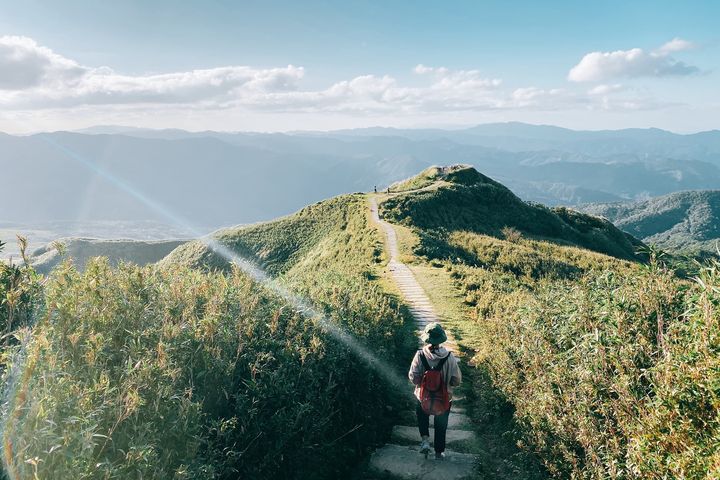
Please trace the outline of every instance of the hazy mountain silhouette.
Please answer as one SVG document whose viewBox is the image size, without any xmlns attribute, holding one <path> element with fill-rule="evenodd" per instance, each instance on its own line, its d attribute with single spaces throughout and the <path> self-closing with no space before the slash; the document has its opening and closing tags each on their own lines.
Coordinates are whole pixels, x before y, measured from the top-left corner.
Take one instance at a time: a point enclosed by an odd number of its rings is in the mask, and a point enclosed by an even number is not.
<svg viewBox="0 0 720 480">
<path fill-rule="evenodd" d="M 461 130 L 373 128 L 327 132 L 261 133 L 192 132 L 174 129 L 158 130 L 111 126 L 94 127 L 79 133 L 60 132 L 23 136 L 0 135 L 0 167 L 6 179 L 23 179 L 4 182 L 5 199 L 0 216 L 6 222 L 41 222 L 53 220 L 169 220 L 121 188 L 126 185 L 194 225 L 205 228 L 264 220 L 293 212 L 307 204 L 345 192 L 371 190 L 375 184 L 382 187 L 435 164 L 468 163 L 511 188 L 519 197 L 552 205 L 641 199 L 682 190 L 720 188 L 720 131 L 681 135 L 655 129 L 636 129 L 591 132 L 544 126 L 511 123 L 481 125 Z M 98 168 L 110 173 L 116 181 L 109 180 L 98 174 Z"/>
</svg>

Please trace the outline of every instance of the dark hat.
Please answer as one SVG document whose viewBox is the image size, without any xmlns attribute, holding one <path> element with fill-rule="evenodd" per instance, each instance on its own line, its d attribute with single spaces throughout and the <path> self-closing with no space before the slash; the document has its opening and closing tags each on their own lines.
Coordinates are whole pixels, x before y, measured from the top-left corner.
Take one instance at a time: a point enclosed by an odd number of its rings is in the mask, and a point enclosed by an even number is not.
<svg viewBox="0 0 720 480">
<path fill-rule="evenodd" d="M 440 323 L 434 322 L 427 325 L 426 326 L 422 335 L 421 336 L 421 340 L 425 343 L 436 345 L 438 345 L 446 341 L 447 337 L 445 332 Z"/>
</svg>

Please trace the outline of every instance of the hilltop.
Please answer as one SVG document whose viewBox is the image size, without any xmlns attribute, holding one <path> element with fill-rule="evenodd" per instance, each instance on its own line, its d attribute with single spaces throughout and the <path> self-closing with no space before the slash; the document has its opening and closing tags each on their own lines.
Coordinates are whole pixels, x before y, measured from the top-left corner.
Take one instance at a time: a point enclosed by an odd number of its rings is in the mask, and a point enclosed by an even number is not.
<svg viewBox="0 0 720 480">
<path fill-rule="evenodd" d="M 401 192 L 383 202 L 383 214 L 393 221 L 424 230 L 430 235 L 443 231 L 469 231 L 503 239 L 512 231 L 536 240 L 542 240 L 562 245 L 580 247 L 624 259 L 636 259 L 636 250 L 643 245 L 631 236 L 620 231 L 608 221 L 566 208 L 551 208 L 523 201 L 507 188 L 467 165 L 458 165 L 449 167 L 432 167 L 409 179 L 394 185 L 391 190 Z M 410 193 L 402 194 L 407 189 Z"/>
<path fill-rule="evenodd" d="M 391 187 L 391 192 L 401 193 L 391 196 L 381 204 L 384 217 L 404 225 L 414 226 L 429 232 L 469 231 L 503 239 L 514 231 L 529 238 L 561 246 L 577 247 L 627 260 L 637 259 L 636 251 L 642 244 L 629 235 L 620 231 L 608 221 L 565 208 L 549 208 L 541 205 L 524 202 L 507 188 L 467 165 L 455 165 L 447 167 L 430 167 L 419 174 Z M 347 217 L 366 207 L 359 193 L 329 199 L 306 207 L 296 213 L 274 221 L 219 230 L 212 238 L 243 256 L 254 260 L 274 274 L 284 274 L 298 265 L 302 265 L 304 259 L 332 255 L 335 243 L 348 234 L 343 226 L 347 224 Z M 163 260 L 162 264 L 180 264 L 193 267 L 214 268 L 229 268 L 228 260 L 216 254 L 201 240 L 182 245 Z"/>
<path fill-rule="evenodd" d="M 662 248 L 673 251 L 690 252 L 716 252 L 716 244 L 720 238 L 720 191 L 716 190 L 679 192 L 639 202 L 627 202 L 586 205 L 580 209 L 588 213 L 605 217 L 622 230 L 648 243 L 656 244 Z"/>
</svg>

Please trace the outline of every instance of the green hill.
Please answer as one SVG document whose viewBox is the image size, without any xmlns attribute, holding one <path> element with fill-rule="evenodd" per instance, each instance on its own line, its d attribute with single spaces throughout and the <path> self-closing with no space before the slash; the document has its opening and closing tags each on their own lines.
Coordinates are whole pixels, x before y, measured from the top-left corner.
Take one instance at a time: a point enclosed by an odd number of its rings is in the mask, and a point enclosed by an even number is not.
<svg viewBox="0 0 720 480">
<path fill-rule="evenodd" d="M 648 243 L 656 244 L 662 248 L 673 251 L 690 252 L 716 252 L 716 244 L 720 239 L 720 191 L 716 190 L 679 192 L 639 202 L 621 203 L 593 204 L 582 207 L 583 211 L 607 218 L 619 228 Z"/>
<path fill-rule="evenodd" d="M 414 325 L 387 274 L 384 238 L 371 219 L 367 194 L 349 194 L 326 200 L 274 221 L 218 231 L 211 238 L 184 243 L 156 265 L 142 267 L 91 259 L 82 273 L 66 261 L 43 280 L 28 266 L 0 265 L 0 328 L 7 331 L 0 360 L 6 386 L 2 436 L 5 474 L 11 478 L 347 478 L 374 447 L 383 444 L 407 403 L 404 375 L 415 346 Z M 699 283 L 681 281 L 656 259 L 641 262 L 634 250 L 643 244 L 603 219 L 565 209 L 552 209 L 522 201 L 504 186 L 467 166 L 435 167 L 395 187 L 395 193 L 376 195 L 381 215 L 395 226 L 402 256 L 461 347 L 468 415 L 482 440 L 483 460 L 477 470 L 478 478 L 717 478 L 720 442 L 718 287 L 718 266 L 701 272 Z M 220 245 L 266 271 L 275 281 L 267 283 L 237 267 L 212 244 Z"/>
<path fill-rule="evenodd" d="M 8 393 L 9 411 L 3 422 L 4 459 L 10 478 L 343 478 L 387 433 L 400 404 L 408 398 L 396 391 L 404 367 L 416 344 L 411 325 L 396 299 L 380 286 L 376 273 L 383 256 L 378 232 L 369 222 L 365 195 L 348 195 L 307 207 L 293 216 L 264 224 L 221 232 L 217 237 L 238 252 L 256 260 L 284 285 L 327 318 L 319 319 L 308 308 L 280 295 L 274 286 L 257 281 L 195 241 L 179 247 L 158 266 L 111 265 L 104 259 L 89 261 L 82 274 L 67 262 L 57 267 L 46 282 L 36 325 L 5 357 L 4 371 L 20 375 Z M 15 273 L 0 270 L 0 295 L 15 291 Z M 21 316 L 15 315 L 14 327 L 20 327 Z"/>
<path fill-rule="evenodd" d="M 393 196 L 383 203 L 383 215 L 388 219 L 404 225 L 416 227 L 433 236 L 450 231 L 467 231 L 502 238 L 508 230 L 514 230 L 527 237 L 563 245 L 580 247 L 625 259 L 635 259 L 637 249 L 642 246 L 641 242 L 615 228 L 610 222 L 565 208 L 551 209 L 541 205 L 524 202 L 504 186 L 467 166 L 454 166 L 444 168 L 434 167 L 396 186 L 397 190 L 422 188 L 422 190 L 403 195 Z M 426 242 L 431 249 L 430 242 Z"/>
<path fill-rule="evenodd" d="M 184 240 L 169 240 L 151 241 L 129 240 L 107 240 L 88 238 L 61 238 L 36 250 L 31 253 L 33 267 L 38 273 L 47 274 L 65 258 L 70 258 L 78 270 L 82 271 L 91 258 L 101 256 L 107 258 L 113 266 L 121 262 L 130 262 L 140 265 L 145 265 L 159 261 L 185 242 Z M 58 245 L 62 251 L 62 255 L 58 250 Z"/>
<path fill-rule="evenodd" d="M 408 262 L 434 304 L 438 305 L 472 365 L 471 411 L 483 436 L 491 440 L 496 454 L 520 473 L 517 456 L 502 441 L 524 446 L 541 460 L 549 477 L 598 479 L 613 478 L 719 478 L 720 426 L 718 383 L 720 325 L 718 321 L 719 264 L 711 264 L 699 273 L 699 282 L 690 284 L 680 279 L 654 256 L 647 262 L 636 262 L 632 251 L 641 244 L 602 219 L 575 212 L 524 204 L 498 183 L 479 178 L 470 184 L 448 182 L 441 178 L 413 191 L 386 197 L 380 213 L 398 225 Z M 501 478 L 531 478 L 524 474 L 502 477 L 488 456 L 485 475 Z"/>
</svg>

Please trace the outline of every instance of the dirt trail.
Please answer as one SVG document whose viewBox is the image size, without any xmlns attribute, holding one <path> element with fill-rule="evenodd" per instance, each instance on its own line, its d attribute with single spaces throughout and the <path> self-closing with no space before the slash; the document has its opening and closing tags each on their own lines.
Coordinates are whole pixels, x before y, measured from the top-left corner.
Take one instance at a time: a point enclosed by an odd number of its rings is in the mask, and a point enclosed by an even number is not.
<svg viewBox="0 0 720 480">
<path fill-rule="evenodd" d="M 404 416 L 405 424 L 394 426 L 391 442 L 376 450 L 371 457 L 369 465 L 370 472 L 394 478 L 432 480 L 455 480 L 471 478 L 477 458 L 473 450 L 477 442 L 469 420 L 462 405 L 463 399 L 455 399 L 448 424 L 446 458 L 442 460 L 435 460 L 432 455 L 427 460 L 419 451 L 420 438 L 414 418 L 414 412 L 409 412 Z M 379 217 L 377 201 L 375 197 L 370 197 L 370 206 L 373 220 L 381 227 L 385 235 L 390 260 L 387 266 L 391 276 L 414 317 L 419 334 L 429 322 L 441 321 L 425 292 L 416 279 L 409 267 L 400 260 L 397 236 L 393 226 Z M 450 337 L 445 345 L 449 350 L 457 352 L 457 343 Z M 432 441 L 433 433 L 431 428 L 430 436 Z"/>
</svg>

